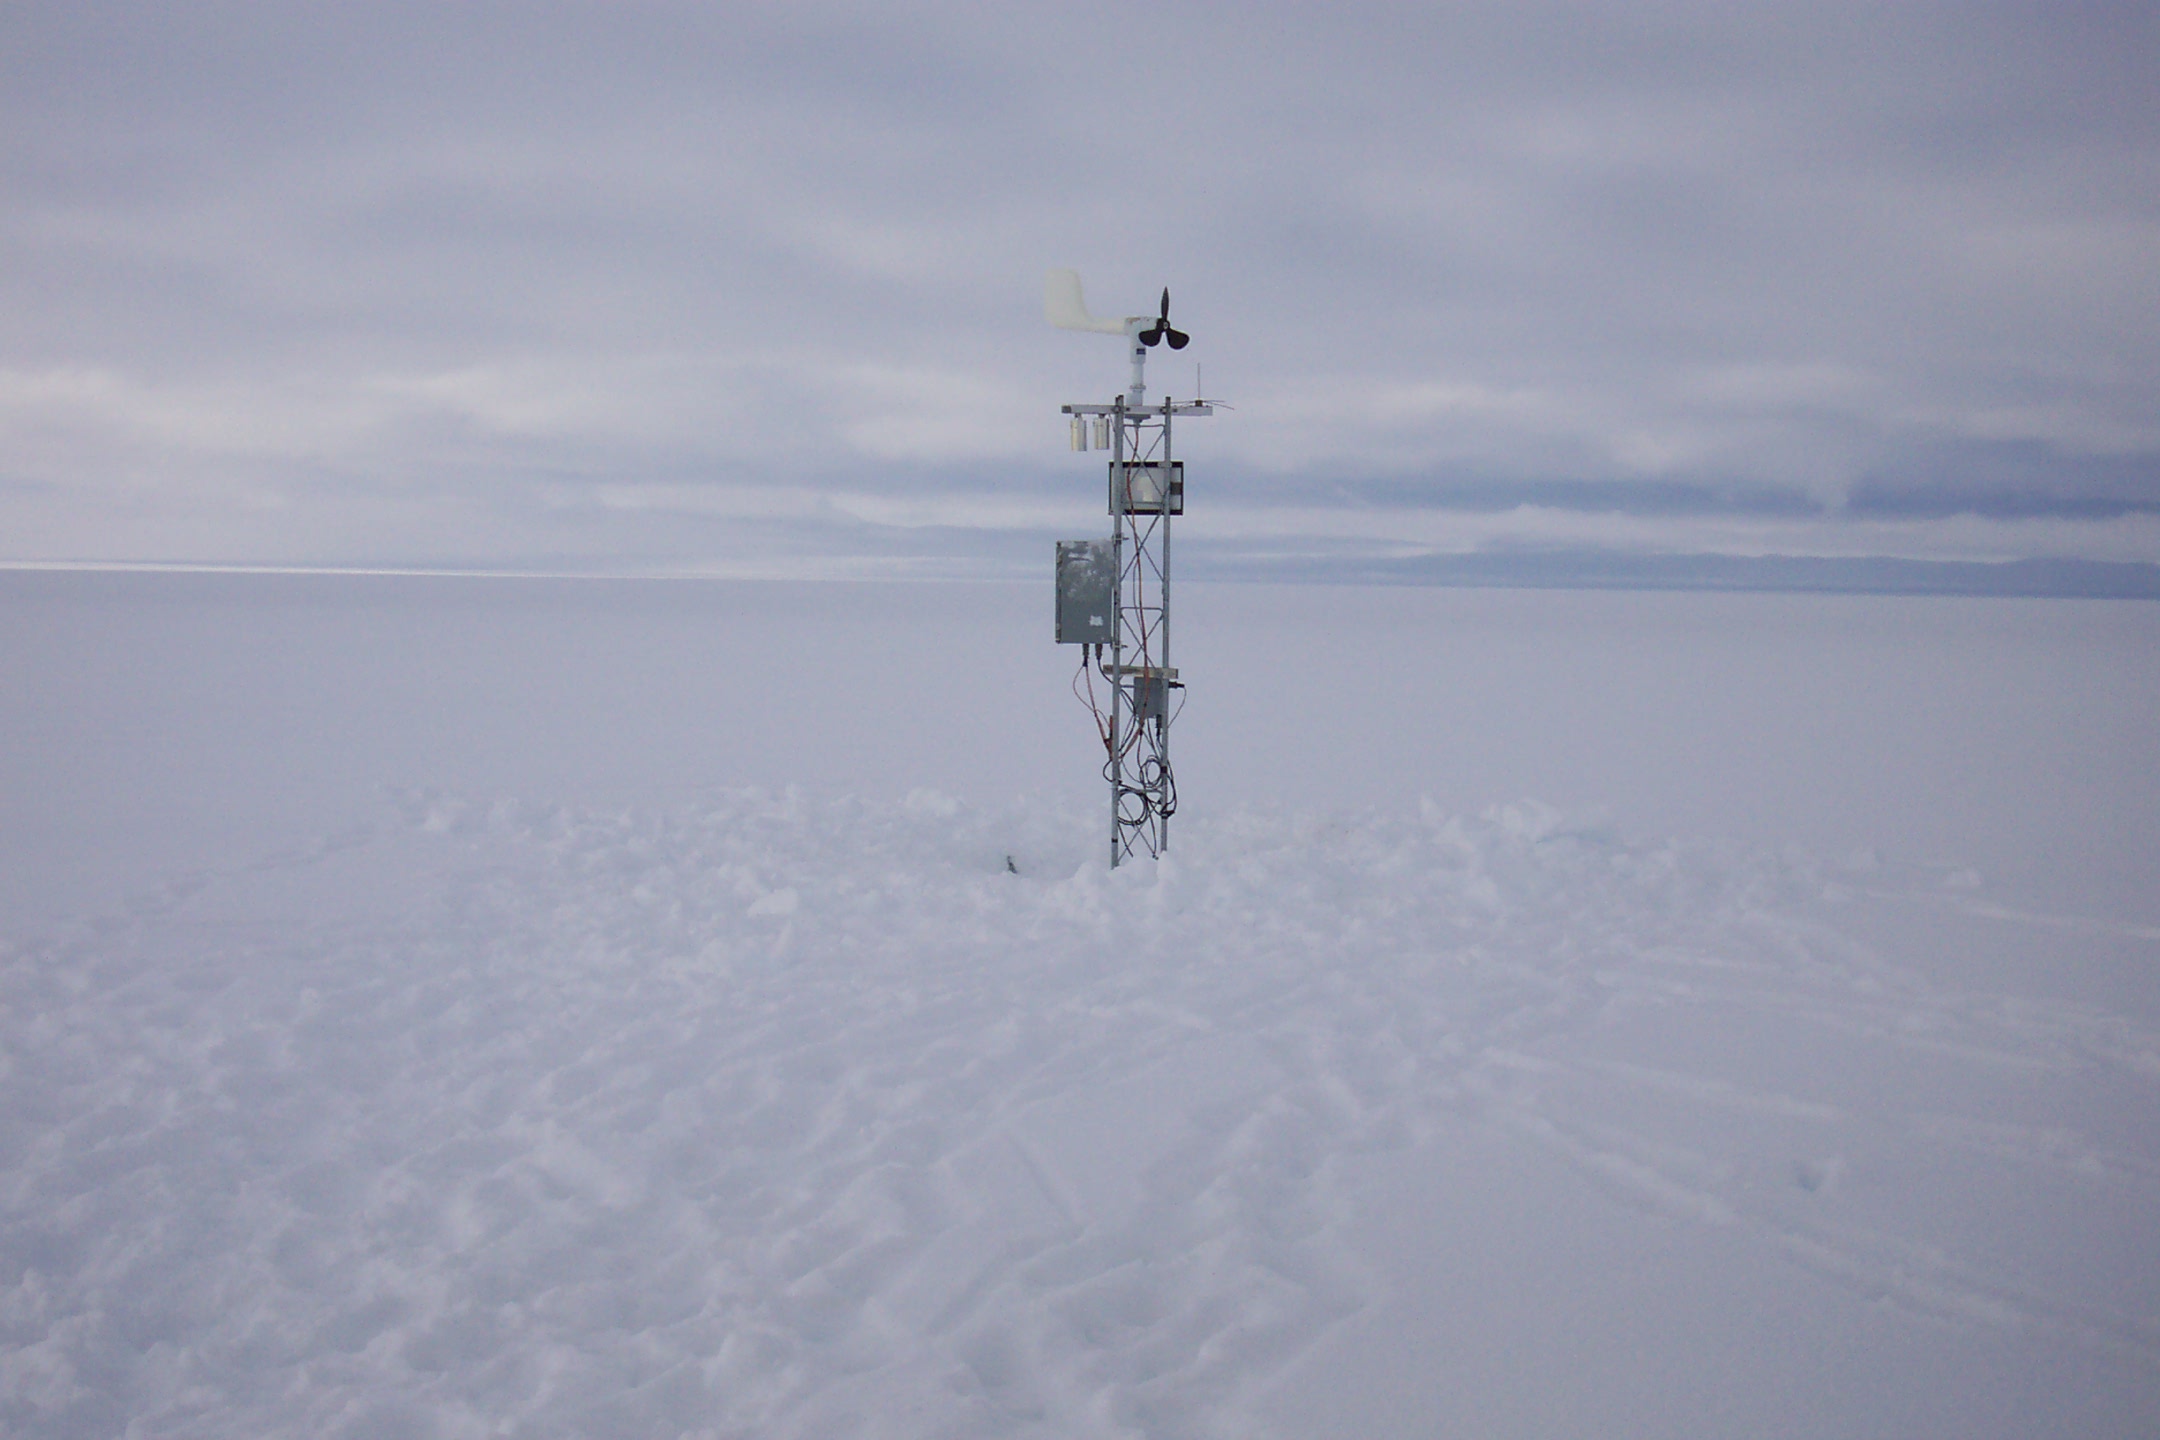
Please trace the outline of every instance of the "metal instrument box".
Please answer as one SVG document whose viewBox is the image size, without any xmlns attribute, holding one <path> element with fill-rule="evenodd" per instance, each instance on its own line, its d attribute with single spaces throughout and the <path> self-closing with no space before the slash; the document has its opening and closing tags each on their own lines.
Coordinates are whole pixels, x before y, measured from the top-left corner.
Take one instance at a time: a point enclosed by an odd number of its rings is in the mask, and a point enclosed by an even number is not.
<svg viewBox="0 0 2160 1440">
<path fill-rule="evenodd" d="M 1113 644 L 1114 609 L 1116 602 L 1116 558 L 1112 541 L 1105 539 L 1056 542 L 1056 642 L 1063 644 Z"/>
</svg>

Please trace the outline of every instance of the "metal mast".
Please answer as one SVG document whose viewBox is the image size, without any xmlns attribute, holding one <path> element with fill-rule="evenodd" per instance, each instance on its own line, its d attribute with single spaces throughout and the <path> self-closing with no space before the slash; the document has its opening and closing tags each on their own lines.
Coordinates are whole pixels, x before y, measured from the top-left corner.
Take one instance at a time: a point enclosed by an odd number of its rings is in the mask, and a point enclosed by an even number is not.
<svg viewBox="0 0 2160 1440">
<path fill-rule="evenodd" d="M 1171 659 L 1171 520 L 1183 512 L 1183 463 L 1173 458 L 1173 419 L 1214 413 L 1205 400 L 1146 402 L 1144 377 L 1147 349 L 1164 339 L 1181 349 L 1188 338 L 1168 325 L 1166 290 L 1160 317 L 1131 317 L 1121 324 L 1086 317 L 1076 278 L 1053 272 L 1048 307 L 1052 321 L 1073 329 L 1120 330 L 1129 340 L 1131 371 L 1127 392 L 1106 404 L 1067 404 L 1074 450 L 1108 449 L 1108 494 L 1112 531 L 1109 541 L 1061 542 L 1058 548 L 1058 641 L 1086 645 L 1082 663 L 1108 682 L 1108 712 L 1096 709 L 1106 753 L 1104 773 L 1110 789 L 1110 862 L 1113 867 L 1136 855 L 1159 856 L 1168 848 L 1168 824 L 1178 805 L 1169 741 L 1183 688 Z M 1070 323 L 1075 311 L 1087 324 Z"/>
</svg>

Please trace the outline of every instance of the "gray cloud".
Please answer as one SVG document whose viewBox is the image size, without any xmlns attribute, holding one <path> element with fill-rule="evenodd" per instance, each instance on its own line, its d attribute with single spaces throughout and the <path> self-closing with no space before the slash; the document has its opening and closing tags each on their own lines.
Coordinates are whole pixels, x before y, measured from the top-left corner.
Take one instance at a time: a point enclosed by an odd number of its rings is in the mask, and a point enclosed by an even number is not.
<svg viewBox="0 0 2160 1440">
<path fill-rule="evenodd" d="M 2140 6 L 1596 6 L 920 9 L 865 5 L 106 6 L 39 2 L 0 11 L 0 455 L 0 558 L 607 565 L 917 562 L 940 547 L 966 566 L 1094 520 L 1094 469 L 1061 452 L 1056 406 L 1118 384 L 1116 343 L 1045 329 L 1037 300 L 1044 265 L 1078 264 L 1098 308 L 1141 307 L 1166 280 L 1198 344 L 1154 379 L 1183 394 L 1197 355 L 1210 388 L 1239 404 L 1191 436 L 1199 538 L 1282 549 L 1313 523 L 1392 542 L 1413 510 L 1432 548 L 1601 543 L 1554 516 L 1627 516 L 1614 546 L 1819 552 L 1880 544 L 1907 558 L 2160 560 L 2144 518 L 2160 512 L 2160 21 Z"/>
</svg>

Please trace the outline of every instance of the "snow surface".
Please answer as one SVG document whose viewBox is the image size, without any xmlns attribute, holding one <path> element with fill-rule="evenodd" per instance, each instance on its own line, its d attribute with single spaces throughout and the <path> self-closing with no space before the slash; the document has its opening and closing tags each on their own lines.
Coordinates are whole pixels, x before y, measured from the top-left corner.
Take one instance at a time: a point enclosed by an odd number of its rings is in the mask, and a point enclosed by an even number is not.
<svg viewBox="0 0 2160 1440">
<path fill-rule="evenodd" d="M 194 577 L 0 576 L 8 821 L 0 977 L 0 1426 L 8 1435 L 2153 1435 L 2160 1420 L 2160 936 L 2151 837 L 2160 608 L 2032 602 L 1202 589 L 1186 602 L 1180 815 L 1166 861 L 1107 870 L 1085 728 L 1038 594 L 987 587 L 626 586 Z"/>
</svg>

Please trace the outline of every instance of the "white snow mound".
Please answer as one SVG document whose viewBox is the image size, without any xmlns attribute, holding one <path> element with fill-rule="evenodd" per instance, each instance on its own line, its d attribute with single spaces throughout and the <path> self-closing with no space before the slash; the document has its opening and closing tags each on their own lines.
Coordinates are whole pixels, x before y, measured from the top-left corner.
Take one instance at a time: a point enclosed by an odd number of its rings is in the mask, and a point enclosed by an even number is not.
<svg viewBox="0 0 2160 1440">
<path fill-rule="evenodd" d="M 2020 1216 L 2056 1215 L 2055 1236 L 2160 1211 L 2160 1033 L 2106 1008 L 1963 989 L 1860 938 L 1876 909 L 1950 926 L 1996 924 L 1976 877 L 1631 841 L 1530 802 L 1469 819 L 1414 809 L 1335 817 L 1257 811 L 1185 823 L 1169 858 L 1108 870 L 1092 813 L 982 810 L 924 791 L 895 804 L 785 792 L 728 793 L 668 812 L 586 813 L 445 795 L 409 796 L 393 820 L 243 870 L 182 878 L 126 907 L 1 949 L 0 1430 L 12 1436 L 453 1435 L 1053 1436 L 1270 1434 L 1269 1399 L 1403 1287 L 1359 1227 L 1369 1161 L 1485 1135 L 1550 1158 L 1594 1204 L 1788 1277 L 1818 1312 L 1972 1338 L 2038 1335 L 2144 1404 L 2160 1366 L 2154 1263 L 2111 1245 L 2043 1251 Z"/>
</svg>

